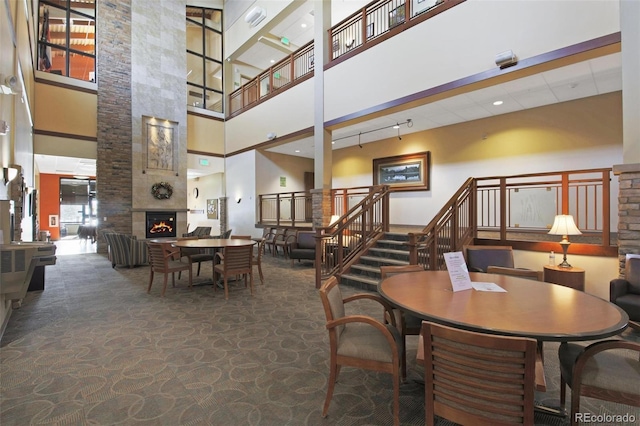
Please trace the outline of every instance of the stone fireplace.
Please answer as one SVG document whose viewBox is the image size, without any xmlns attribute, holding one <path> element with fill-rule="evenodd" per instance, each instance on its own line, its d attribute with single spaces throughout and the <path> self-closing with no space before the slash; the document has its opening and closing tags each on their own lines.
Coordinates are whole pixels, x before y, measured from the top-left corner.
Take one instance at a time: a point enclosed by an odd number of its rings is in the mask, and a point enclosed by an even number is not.
<svg viewBox="0 0 640 426">
<path fill-rule="evenodd" d="M 145 215 L 146 217 L 146 238 L 159 238 L 176 237 L 177 233 L 176 229 L 177 225 L 177 216 L 176 212 L 147 211 Z"/>
</svg>

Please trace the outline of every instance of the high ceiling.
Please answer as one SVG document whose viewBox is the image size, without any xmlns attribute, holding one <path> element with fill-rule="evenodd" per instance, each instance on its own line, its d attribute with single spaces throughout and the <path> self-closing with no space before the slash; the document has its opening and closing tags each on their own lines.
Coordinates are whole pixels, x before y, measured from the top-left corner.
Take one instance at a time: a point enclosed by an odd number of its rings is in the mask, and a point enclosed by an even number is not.
<svg viewBox="0 0 640 426">
<path fill-rule="evenodd" d="M 445 99 L 341 128 L 333 131 L 334 149 L 368 143 L 391 137 L 435 128 L 488 117 L 597 95 L 621 90 L 621 59 L 618 53 L 575 64 Z M 313 39 L 313 27 L 312 2 L 301 2 L 301 6 L 286 17 L 278 21 L 255 43 L 238 56 L 232 59 L 231 66 L 240 68 L 243 74 L 251 78 Z M 37 155 L 36 160 L 39 170 L 44 173 L 79 175 L 95 175 L 95 160 Z M 313 138 L 309 137 L 268 149 L 268 151 L 309 158 L 314 158 Z M 335 11 L 332 19 L 336 22 L 352 12 L 338 10 L 338 16 Z M 411 119 L 411 127 L 401 124 L 399 129 L 391 128 L 395 123 L 405 123 Z M 285 46 L 281 41 L 282 36 L 289 40 L 289 46 Z M 188 176 L 203 175 L 191 169 Z M 502 101 L 502 105 L 494 105 L 494 101 Z"/>
</svg>

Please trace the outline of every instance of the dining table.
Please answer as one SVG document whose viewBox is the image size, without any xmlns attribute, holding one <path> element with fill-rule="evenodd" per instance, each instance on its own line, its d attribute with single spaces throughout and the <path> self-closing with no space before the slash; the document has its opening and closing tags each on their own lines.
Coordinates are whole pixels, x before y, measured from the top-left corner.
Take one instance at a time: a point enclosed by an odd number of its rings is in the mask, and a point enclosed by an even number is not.
<svg viewBox="0 0 640 426">
<path fill-rule="evenodd" d="M 255 245 L 256 241 L 249 239 L 239 239 L 231 238 L 227 239 L 221 238 L 200 238 L 196 239 L 185 239 L 183 240 L 179 239 L 172 243 L 173 247 L 184 248 L 211 249 L 218 250 L 223 249 L 226 247 L 235 246 L 233 247 Z M 215 274 L 215 268 L 212 267 L 212 283 L 216 283 Z M 215 263 L 216 258 L 214 254 L 213 262 Z"/>
<path fill-rule="evenodd" d="M 628 325 L 628 315 L 621 309 L 608 301 L 584 292 L 560 285 L 505 275 L 469 272 L 471 282 L 496 284 L 501 291 L 480 291 L 473 289 L 454 291 L 449 272 L 445 271 L 425 271 L 392 275 L 378 283 L 378 293 L 393 306 L 424 320 L 460 329 L 497 335 L 526 337 L 536 339 L 538 343 L 538 354 L 536 370 L 536 390 L 546 391 L 542 343 L 547 342 L 583 341 L 607 338 L 622 333 Z M 549 407 L 539 407 L 552 414 L 563 414 Z M 418 350 L 418 360 L 424 359 L 420 344 Z"/>
</svg>

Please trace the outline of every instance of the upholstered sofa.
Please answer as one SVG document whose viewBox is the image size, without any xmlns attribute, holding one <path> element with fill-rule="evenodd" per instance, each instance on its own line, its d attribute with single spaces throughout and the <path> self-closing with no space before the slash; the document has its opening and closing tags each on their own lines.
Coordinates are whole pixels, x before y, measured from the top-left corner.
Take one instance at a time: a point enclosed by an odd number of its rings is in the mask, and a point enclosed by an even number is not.
<svg viewBox="0 0 640 426">
<path fill-rule="evenodd" d="M 640 330 L 640 258 L 636 257 L 627 257 L 625 265 L 625 273 L 624 278 L 617 278 L 610 281 L 610 301 L 618 306 L 628 314 L 631 326 L 636 329 Z"/>
<path fill-rule="evenodd" d="M 136 236 L 121 233 L 111 232 L 103 232 L 103 236 L 108 244 L 108 257 L 111 262 L 113 269 L 116 266 L 124 266 L 131 267 L 148 264 L 148 251 L 146 241 L 142 240 L 137 240 Z"/>
<path fill-rule="evenodd" d="M 315 231 L 298 231 L 296 234 L 296 238 L 292 241 L 289 247 L 289 258 L 290 256 L 292 267 L 295 259 L 299 261 L 302 259 L 307 260 L 315 261 L 316 255 L 316 246 Z"/>
</svg>

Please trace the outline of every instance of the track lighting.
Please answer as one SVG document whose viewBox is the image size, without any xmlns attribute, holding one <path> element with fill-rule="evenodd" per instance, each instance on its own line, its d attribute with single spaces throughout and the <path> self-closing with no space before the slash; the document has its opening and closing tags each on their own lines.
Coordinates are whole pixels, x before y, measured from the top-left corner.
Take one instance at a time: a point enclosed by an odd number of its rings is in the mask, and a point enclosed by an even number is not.
<svg viewBox="0 0 640 426">
<path fill-rule="evenodd" d="M 358 138 L 358 144 L 362 149 L 361 140 L 361 135 L 379 131 L 391 128 L 398 129 L 398 136 L 399 140 L 402 140 L 399 133 L 399 129 L 401 125 L 405 125 L 409 128 L 413 127 L 413 123 L 412 119 L 407 119 L 406 121 L 394 124 L 395 125 L 386 126 L 379 128 L 363 132 L 360 132 L 357 134 Z M 356 136 L 356 134 L 350 135 L 337 138 L 331 141 L 334 142 Z"/>
</svg>

